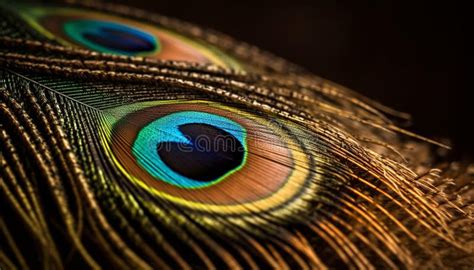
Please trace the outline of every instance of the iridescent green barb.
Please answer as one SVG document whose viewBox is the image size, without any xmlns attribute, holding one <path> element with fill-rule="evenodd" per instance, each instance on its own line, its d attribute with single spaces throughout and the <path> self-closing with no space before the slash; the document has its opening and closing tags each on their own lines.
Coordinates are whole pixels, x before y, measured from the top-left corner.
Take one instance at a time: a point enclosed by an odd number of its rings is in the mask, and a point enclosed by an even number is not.
<svg viewBox="0 0 474 270">
<path fill-rule="evenodd" d="M 70 2 L 60 5 L 2 5 L 0 9 L 0 170 L 2 217 L 0 221 L 0 269 L 124 268 L 129 269 L 357 269 L 438 268 L 469 269 L 473 264 L 472 214 L 473 166 L 468 163 L 437 163 L 436 148 L 441 145 L 397 127 L 394 119 L 404 116 L 340 86 L 316 77 L 293 64 L 223 35 L 172 19 L 122 6 Z"/>
</svg>

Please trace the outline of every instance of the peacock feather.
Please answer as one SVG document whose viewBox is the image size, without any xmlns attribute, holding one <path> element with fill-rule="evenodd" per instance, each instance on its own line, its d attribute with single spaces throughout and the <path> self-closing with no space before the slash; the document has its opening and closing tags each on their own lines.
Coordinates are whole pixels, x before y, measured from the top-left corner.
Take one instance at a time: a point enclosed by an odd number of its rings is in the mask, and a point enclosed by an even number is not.
<svg viewBox="0 0 474 270">
<path fill-rule="evenodd" d="M 408 117 L 345 88 L 310 74 L 298 66 L 251 46 L 210 30 L 204 30 L 191 24 L 127 7 L 69 1 L 52 4 L 5 3 L 0 6 L 0 149 L 2 206 L 0 268 L 5 269 L 117 268 L 122 269 L 332 269 L 438 268 L 467 269 L 473 266 L 472 164 L 441 162 L 436 150 L 448 147 L 399 128 L 396 124 Z"/>
</svg>

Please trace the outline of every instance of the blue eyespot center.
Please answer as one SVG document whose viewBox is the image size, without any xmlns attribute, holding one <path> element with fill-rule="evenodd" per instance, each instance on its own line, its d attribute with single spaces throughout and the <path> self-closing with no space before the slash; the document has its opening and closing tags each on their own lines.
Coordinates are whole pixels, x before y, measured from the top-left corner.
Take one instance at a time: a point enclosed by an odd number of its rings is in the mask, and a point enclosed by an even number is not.
<svg viewBox="0 0 474 270">
<path fill-rule="evenodd" d="M 139 29 L 122 24 L 113 22 L 93 20 L 73 20 L 64 24 L 64 29 L 70 38 L 79 43 L 93 50 L 96 50 L 102 52 L 129 55 L 140 55 L 152 53 L 158 50 L 159 44 L 156 37 Z"/>
<path fill-rule="evenodd" d="M 170 114 L 162 117 L 146 125 L 138 134 L 132 147 L 132 152 L 139 165 L 155 178 L 173 185 L 185 188 L 199 188 L 209 186 L 221 181 L 231 174 L 242 168 L 245 164 L 247 152 L 246 130 L 237 122 L 222 116 L 204 112 L 192 111 L 185 111 Z"/>
<path fill-rule="evenodd" d="M 190 143 L 170 142 L 162 142 L 158 144 L 158 154 L 166 165 L 177 173 L 197 181 L 209 182 L 219 178 L 242 164 L 244 157 L 244 149 L 242 145 L 234 136 L 223 130 L 208 124 L 185 124 L 178 127 L 184 136 L 189 139 Z"/>
</svg>

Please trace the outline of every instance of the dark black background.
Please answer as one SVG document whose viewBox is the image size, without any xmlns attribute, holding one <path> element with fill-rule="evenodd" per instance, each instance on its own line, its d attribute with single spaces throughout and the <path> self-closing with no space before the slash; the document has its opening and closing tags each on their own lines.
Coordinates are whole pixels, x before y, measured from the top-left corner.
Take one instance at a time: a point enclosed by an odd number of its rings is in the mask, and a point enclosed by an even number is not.
<svg viewBox="0 0 474 270">
<path fill-rule="evenodd" d="M 150 1 L 136 0 L 121 2 L 161 14 L 177 18 L 220 31 L 269 51 L 303 66 L 318 75 L 358 91 L 393 108 L 412 114 L 414 120 L 410 130 L 432 138 L 450 138 L 457 152 L 472 155 L 474 151 L 472 124 L 474 105 L 468 95 L 472 89 L 467 77 L 468 4 L 463 5 L 449 1 L 443 3 L 412 1 L 408 2 L 392 1 L 355 2 L 325 1 L 249 2 L 221 0 L 179 1 Z"/>
</svg>

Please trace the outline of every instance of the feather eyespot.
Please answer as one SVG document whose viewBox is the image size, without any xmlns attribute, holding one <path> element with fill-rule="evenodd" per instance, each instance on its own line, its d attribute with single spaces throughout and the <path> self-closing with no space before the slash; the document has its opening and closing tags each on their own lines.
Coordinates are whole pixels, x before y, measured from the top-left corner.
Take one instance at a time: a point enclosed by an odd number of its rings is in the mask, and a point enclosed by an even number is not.
<svg viewBox="0 0 474 270">
<path fill-rule="evenodd" d="M 132 145 L 132 153 L 139 165 L 154 177 L 176 186 L 184 188 L 196 188 L 208 186 L 226 177 L 231 173 L 240 169 L 245 163 L 247 153 L 246 132 L 241 125 L 227 118 L 214 114 L 198 111 L 181 111 L 162 116 L 148 124 L 139 131 Z"/>
<path fill-rule="evenodd" d="M 159 197 L 188 208 L 195 210 L 220 214 L 245 214 L 278 208 L 296 199 L 307 189 L 312 177 L 308 168 L 311 161 L 304 152 L 304 145 L 288 130 L 262 117 L 217 103 L 198 101 L 155 101 L 117 107 L 108 111 L 115 117 L 103 120 L 104 144 L 116 165 L 129 180 Z"/>
<path fill-rule="evenodd" d="M 139 56 L 167 60 L 184 61 L 205 64 L 215 64 L 223 67 L 239 69 L 240 65 L 233 58 L 211 45 L 160 26 L 133 19 L 96 11 L 73 8 L 45 7 L 19 7 L 19 14 L 38 32 L 50 39 L 55 40 L 63 45 L 79 47 L 104 53 L 131 56 Z"/>
<path fill-rule="evenodd" d="M 87 19 L 85 20 L 74 20 L 64 23 L 64 31 L 71 39 L 84 46 L 99 51 L 127 55 L 149 54 L 158 53 L 160 46 L 158 39 L 150 33 L 123 24 L 107 21 L 93 20 Z"/>
</svg>

